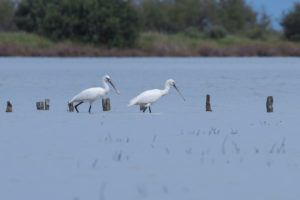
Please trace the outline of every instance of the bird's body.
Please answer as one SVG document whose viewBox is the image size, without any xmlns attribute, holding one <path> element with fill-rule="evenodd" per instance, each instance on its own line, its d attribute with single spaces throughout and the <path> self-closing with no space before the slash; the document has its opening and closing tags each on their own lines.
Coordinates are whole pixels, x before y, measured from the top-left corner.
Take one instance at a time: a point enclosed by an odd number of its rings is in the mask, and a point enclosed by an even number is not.
<svg viewBox="0 0 300 200">
<path fill-rule="evenodd" d="M 82 91 L 78 94 L 74 96 L 70 102 L 89 102 L 90 104 L 97 100 L 97 99 L 102 98 L 110 91 L 100 87 L 94 87 L 96 88 L 92 88 L 86 89 Z"/>
<path fill-rule="evenodd" d="M 103 82 L 104 88 L 99 87 L 89 88 L 82 91 L 73 97 L 69 102 L 70 103 L 76 102 L 79 104 L 75 105 L 75 108 L 78 113 L 79 112 L 77 108 L 79 105 L 85 102 L 89 102 L 90 105 L 89 112 L 91 111 L 91 107 L 93 103 L 97 100 L 101 98 L 104 98 L 105 94 L 106 96 L 110 90 L 109 86 L 108 86 L 107 82 L 110 83 L 115 90 L 117 94 L 120 94 L 120 92 L 118 91 L 110 80 L 110 78 L 107 74 L 106 76 L 104 76 L 102 80 Z"/>
<path fill-rule="evenodd" d="M 129 106 L 136 105 L 138 105 L 149 106 L 153 104 L 163 96 L 168 93 L 164 91 L 159 89 L 151 89 L 153 90 L 148 90 L 143 92 L 136 97 L 134 98 L 130 101 Z"/>
<path fill-rule="evenodd" d="M 129 106 L 135 105 L 139 105 L 143 107 L 144 108 L 143 112 L 145 112 L 146 109 L 149 108 L 149 112 L 151 112 L 151 110 L 150 106 L 153 104 L 162 97 L 169 93 L 169 89 L 170 91 L 170 86 L 172 86 L 177 90 L 184 100 L 185 100 L 184 98 L 178 89 L 175 84 L 175 81 L 171 79 L 170 79 L 165 82 L 165 87 L 163 90 L 159 89 L 154 89 L 145 91 L 140 94 L 131 100 L 130 101 L 128 105 Z"/>
</svg>

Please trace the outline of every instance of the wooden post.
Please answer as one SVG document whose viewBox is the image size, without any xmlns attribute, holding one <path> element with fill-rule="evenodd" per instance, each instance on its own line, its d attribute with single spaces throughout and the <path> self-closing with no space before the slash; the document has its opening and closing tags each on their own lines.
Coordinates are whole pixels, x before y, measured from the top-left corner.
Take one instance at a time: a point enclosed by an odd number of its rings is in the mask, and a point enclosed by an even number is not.
<svg viewBox="0 0 300 200">
<path fill-rule="evenodd" d="M 12 105 L 10 101 L 7 101 L 6 113 L 7 112 L 12 112 Z"/>
<path fill-rule="evenodd" d="M 144 111 L 146 108 L 147 107 L 141 104 L 140 105 L 140 111 Z"/>
<path fill-rule="evenodd" d="M 45 109 L 44 106 L 44 102 L 40 101 L 42 102 L 36 102 L 37 111 L 38 110 L 44 110 Z"/>
<path fill-rule="evenodd" d="M 212 112 L 211 106 L 210 103 L 210 96 L 208 93 L 206 96 L 206 112 Z"/>
<path fill-rule="evenodd" d="M 107 111 L 111 110 L 110 101 L 110 99 L 108 98 L 104 98 L 106 99 L 102 99 L 102 103 L 103 111 Z"/>
<path fill-rule="evenodd" d="M 73 103 L 68 103 L 69 111 L 70 112 L 74 112 L 74 108 Z"/>
<path fill-rule="evenodd" d="M 268 95 L 266 104 L 267 112 L 273 112 L 273 96 L 269 96 Z"/>
<path fill-rule="evenodd" d="M 50 108 L 50 99 L 45 99 L 45 110 L 49 110 Z"/>
</svg>

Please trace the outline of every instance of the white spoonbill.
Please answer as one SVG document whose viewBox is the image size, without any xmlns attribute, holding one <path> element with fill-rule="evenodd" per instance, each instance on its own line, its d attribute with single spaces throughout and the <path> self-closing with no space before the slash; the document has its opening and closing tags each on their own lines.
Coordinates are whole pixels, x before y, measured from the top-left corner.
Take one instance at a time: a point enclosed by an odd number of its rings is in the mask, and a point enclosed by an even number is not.
<svg viewBox="0 0 300 200">
<path fill-rule="evenodd" d="M 151 110 L 150 106 L 156 102 L 158 100 L 169 92 L 170 86 L 173 86 L 177 91 L 184 101 L 185 101 L 185 99 L 184 97 L 176 86 L 175 83 L 176 82 L 172 79 L 168 79 L 165 83 L 165 89 L 162 90 L 158 89 L 148 90 L 143 92 L 131 100 L 130 101 L 128 105 L 128 106 L 137 105 L 144 107 L 143 113 L 144 112 L 145 112 L 148 107 L 151 114 Z"/>
<path fill-rule="evenodd" d="M 113 88 L 114 88 L 115 92 L 119 95 L 120 93 L 114 85 L 108 75 L 105 75 L 102 79 L 102 80 L 104 87 L 104 88 L 99 87 L 91 88 L 86 89 L 82 91 L 78 94 L 73 97 L 69 102 L 69 103 L 78 102 L 77 106 L 76 104 L 75 107 L 76 111 L 79 112 L 77 108 L 79 105 L 85 102 L 89 102 L 90 103 L 89 112 L 90 114 L 93 102 L 100 98 L 103 98 L 110 90 L 110 89 L 107 83 L 110 83 Z"/>
</svg>

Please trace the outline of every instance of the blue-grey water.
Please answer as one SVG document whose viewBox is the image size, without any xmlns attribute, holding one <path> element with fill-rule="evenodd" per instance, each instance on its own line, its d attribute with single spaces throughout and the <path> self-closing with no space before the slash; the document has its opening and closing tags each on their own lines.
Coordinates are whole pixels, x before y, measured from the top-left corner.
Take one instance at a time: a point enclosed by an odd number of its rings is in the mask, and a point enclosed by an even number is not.
<svg viewBox="0 0 300 200">
<path fill-rule="evenodd" d="M 50 98 L 54 110 L 62 110 L 66 108 L 66 102 L 77 93 L 86 88 L 102 86 L 102 76 L 108 73 L 121 92 L 120 96 L 115 95 L 112 91 L 109 95 L 112 101 L 113 111 L 124 112 L 133 112 L 137 110 L 126 106 L 129 100 L 144 90 L 156 88 L 163 89 L 165 80 L 173 78 L 188 100 L 184 104 L 175 91 L 171 90 L 168 96 L 153 106 L 153 110 L 159 112 L 197 112 L 202 110 L 206 94 L 211 94 L 214 105 L 218 110 L 231 109 L 237 104 L 247 101 L 256 104 L 249 110 L 253 110 L 261 111 L 260 105 L 265 106 L 259 101 L 264 101 L 268 95 L 276 96 L 276 100 L 284 99 L 284 101 L 277 101 L 277 106 L 286 106 L 284 110 L 292 108 L 285 105 L 300 100 L 298 96 L 300 71 L 299 66 L 300 60 L 296 58 L 268 58 L 264 59 L 258 58 L 171 58 L 113 58 L 95 59 L 81 58 L 77 59 L 43 58 L 1 58 L 0 63 L 0 101 L 4 102 L 10 100 L 14 102 L 17 110 L 27 111 L 33 107 L 34 103 L 40 99 Z M 245 106 L 245 111 L 250 109 Z M 100 103 L 95 106 L 100 106 Z"/>
<path fill-rule="evenodd" d="M 14 200 L 25 199 L 62 200 L 69 199 L 110 200 L 129 199 L 133 200 L 146 199 L 161 200 L 204 199 L 243 199 L 247 200 L 284 199 L 299 199 L 300 167 L 299 123 L 300 101 L 300 59 L 296 58 L 98 58 L 0 58 L 0 199 Z M 100 100 L 93 105 L 92 114 L 88 114 L 88 105 L 84 104 L 79 107 L 80 113 L 67 113 L 67 102 L 76 94 L 85 88 L 102 86 L 101 77 L 108 73 L 122 95 L 117 95 L 112 90 L 109 94 L 112 110 L 103 113 Z M 140 113 L 138 106 L 127 107 L 128 101 L 142 91 L 155 88 L 163 89 L 165 81 L 172 77 L 188 101 L 183 101 L 174 89 L 152 106 L 153 113 Z M 36 111 L 35 102 L 50 98 L 50 111 Z M 266 98 L 271 95 L 274 97 L 274 113 L 266 113 Z M 211 104 L 213 112 L 205 112 L 205 94 L 211 94 Z M 13 113 L 5 113 L 6 100 L 13 103 Z"/>
</svg>

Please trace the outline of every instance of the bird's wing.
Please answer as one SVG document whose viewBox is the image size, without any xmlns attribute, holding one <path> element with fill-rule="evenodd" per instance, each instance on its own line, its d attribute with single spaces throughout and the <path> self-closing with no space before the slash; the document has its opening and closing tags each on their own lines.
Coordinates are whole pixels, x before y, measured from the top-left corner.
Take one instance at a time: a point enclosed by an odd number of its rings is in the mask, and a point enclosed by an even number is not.
<svg viewBox="0 0 300 200">
<path fill-rule="evenodd" d="M 86 89 L 82 91 L 78 94 L 73 97 L 70 102 L 70 103 L 75 102 L 77 102 L 84 101 L 82 102 L 94 100 L 100 97 L 103 92 L 103 88 L 97 87 L 99 88 L 92 88 Z"/>
<path fill-rule="evenodd" d="M 139 95 L 130 100 L 128 106 L 136 105 L 138 101 Z"/>
<path fill-rule="evenodd" d="M 152 89 L 154 90 L 148 90 L 143 92 L 134 98 L 130 100 L 128 106 L 130 106 L 138 104 L 147 104 L 151 103 L 151 104 L 158 100 L 162 95 L 161 90 L 157 89 Z"/>
</svg>

